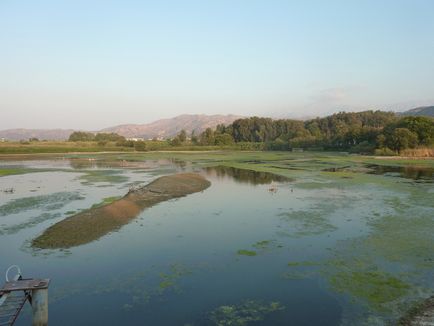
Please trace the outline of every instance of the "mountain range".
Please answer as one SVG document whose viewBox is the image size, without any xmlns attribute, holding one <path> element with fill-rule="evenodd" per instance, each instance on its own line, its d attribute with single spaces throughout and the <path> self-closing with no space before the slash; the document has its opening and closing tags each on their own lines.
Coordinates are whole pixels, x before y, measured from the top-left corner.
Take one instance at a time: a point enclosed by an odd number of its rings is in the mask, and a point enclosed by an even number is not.
<svg viewBox="0 0 434 326">
<path fill-rule="evenodd" d="M 95 133 L 102 132 L 110 133 L 113 132 L 128 138 L 142 138 L 146 139 L 157 138 L 161 139 L 166 138 L 170 138 L 176 135 L 183 129 L 189 134 L 193 131 L 197 134 L 201 133 L 207 128 L 214 128 L 219 124 L 227 125 L 243 116 L 231 115 L 206 115 L 202 114 L 192 115 L 185 114 L 172 118 L 159 120 L 146 124 L 128 124 L 115 126 L 96 131 L 90 131 Z M 0 131 L 0 138 L 13 141 L 22 140 L 27 140 L 31 138 L 37 138 L 41 140 L 64 140 L 68 139 L 71 133 L 75 131 L 71 129 L 9 129 Z"/>
<path fill-rule="evenodd" d="M 422 106 L 424 107 L 419 107 L 406 111 L 399 113 L 400 115 L 407 116 L 425 116 L 434 117 L 434 106 Z"/>
</svg>

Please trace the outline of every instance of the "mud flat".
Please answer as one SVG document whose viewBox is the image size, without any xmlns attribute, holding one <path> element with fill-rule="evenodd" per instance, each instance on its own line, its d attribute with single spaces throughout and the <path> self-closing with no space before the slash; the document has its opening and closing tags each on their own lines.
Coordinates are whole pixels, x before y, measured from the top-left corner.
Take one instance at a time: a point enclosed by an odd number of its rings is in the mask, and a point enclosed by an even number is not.
<svg viewBox="0 0 434 326">
<path fill-rule="evenodd" d="M 130 191 L 122 198 L 102 207 L 93 208 L 67 218 L 55 224 L 49 228 L 41 235 L 33 240 L 32 247 L 46 249 L 64 248 L 68 248 L 88 243 L 101 237 L 112 231 L 116 230 L 133 219 L 144 209 L 164 201 L 185 196 L 194 193 L 202 191 L 209 187 L 211 183 L 200 174 L 186 173 L 160 177 L 144 187 L 136 189 Z"/>
<path fill-rule="evenodd" d="M 398 325 L 403 326 L 430 326 L 434 325 L 434 296 L 427 299 L 411 309 L 406 315 L 399 320 Z"/>
</svg>

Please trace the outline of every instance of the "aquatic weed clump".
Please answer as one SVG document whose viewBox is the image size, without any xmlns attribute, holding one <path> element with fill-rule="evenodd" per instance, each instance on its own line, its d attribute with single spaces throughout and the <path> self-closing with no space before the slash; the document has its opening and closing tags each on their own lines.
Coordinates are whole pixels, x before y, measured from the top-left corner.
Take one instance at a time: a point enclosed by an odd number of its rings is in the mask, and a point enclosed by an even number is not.
<svg viewBox="0 0 434 326">
<path fill-rule="evenodd" d="M 249 300 L 237 305 L 225 305 L 219 307 L 210 313 L 209 320 L 219 326 L 242 326 L 247 325 L 250 323 L 264 320 L 266 316 L 274 312 L 283 310 L 286 308 L 279 302 L 262 303 L 261 301 Z"/>
<path fill-rule="evenodd" d="M 282 221 L 286 222 L 290 224 L 292 233 L 296 236 L 305 236 L 318 235 L 337 230 L 337 227 L 330 223 L 328 219 L 324 217 L 324 213 L 318 210 L 297 210 L 278 214 Z"/>
<path fill-rule="evenodd" d="M 256 256 L 257 254 L 257 252 L 256 251 L 241 249 L 242 250 L 238 250 L 237 253 L 238 255 L 249 256 Z"/>
<path fill-rule="evenodd" d="M 6 215 L 22 213 L 22 212 L 35 209 L 42 209 L 48 211 L 62 208 L 64 206 L 68 203 L 76 200 L 80 200 L 85 199 L 77 192 L 60 192 L 51 194 L 27 197 L 15 199 L 1 206 L 0 207 L 0 216 L 6 216 Z"/>
</svg>

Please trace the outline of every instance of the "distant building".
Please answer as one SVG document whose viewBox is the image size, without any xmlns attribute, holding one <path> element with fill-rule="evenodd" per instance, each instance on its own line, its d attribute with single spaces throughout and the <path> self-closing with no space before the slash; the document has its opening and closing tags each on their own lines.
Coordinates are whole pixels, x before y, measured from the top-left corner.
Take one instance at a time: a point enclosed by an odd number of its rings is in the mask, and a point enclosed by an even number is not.
<svg viewBox="0 0 434 326">
<path fill-rule="evenodd" d="M 142 138 L 126 138 L 128 142 L 129 141 L 143 141 L 146 139 Z"/>
<path fill-rule="evenodd" d="M 0 138 L 0 142 L 6 142 L 6 139 L 4 138 Z"/>
</svg>

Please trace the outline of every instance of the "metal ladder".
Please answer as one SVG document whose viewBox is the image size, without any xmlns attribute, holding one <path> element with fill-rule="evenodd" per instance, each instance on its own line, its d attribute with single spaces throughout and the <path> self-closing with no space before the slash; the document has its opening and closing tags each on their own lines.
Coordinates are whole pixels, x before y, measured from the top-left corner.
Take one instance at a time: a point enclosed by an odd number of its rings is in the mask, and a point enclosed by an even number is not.
<svg viewBox="0 0 434 326">
<path fill-rule="evenodd" d="M 4 301 L 0 306 L 0 326 L 9 326 L 13 325 L 17 318 L 21 310 L 26 302 L 29 298 L 29 294 L 24 291 L 21 293 L 17 293 L 17 292 L 0 295 L 0 300 Z"/>
<path fill-rule="evenodd" d="M 6 282 L 0 290 L 0 326 L 10 326 L 14 324 L 27 300 L 32 306 L 32 325 L 45 326 L 48 324 L 48 287 L 50 280 L 48 279 L 22 279 L 20 268 L 16 265 L 11 265 L 6 272 Z M 17 270 L 17 274 L 10 281 L 8 275 L 9 271 L 14 268 Z"/>
</svg>

